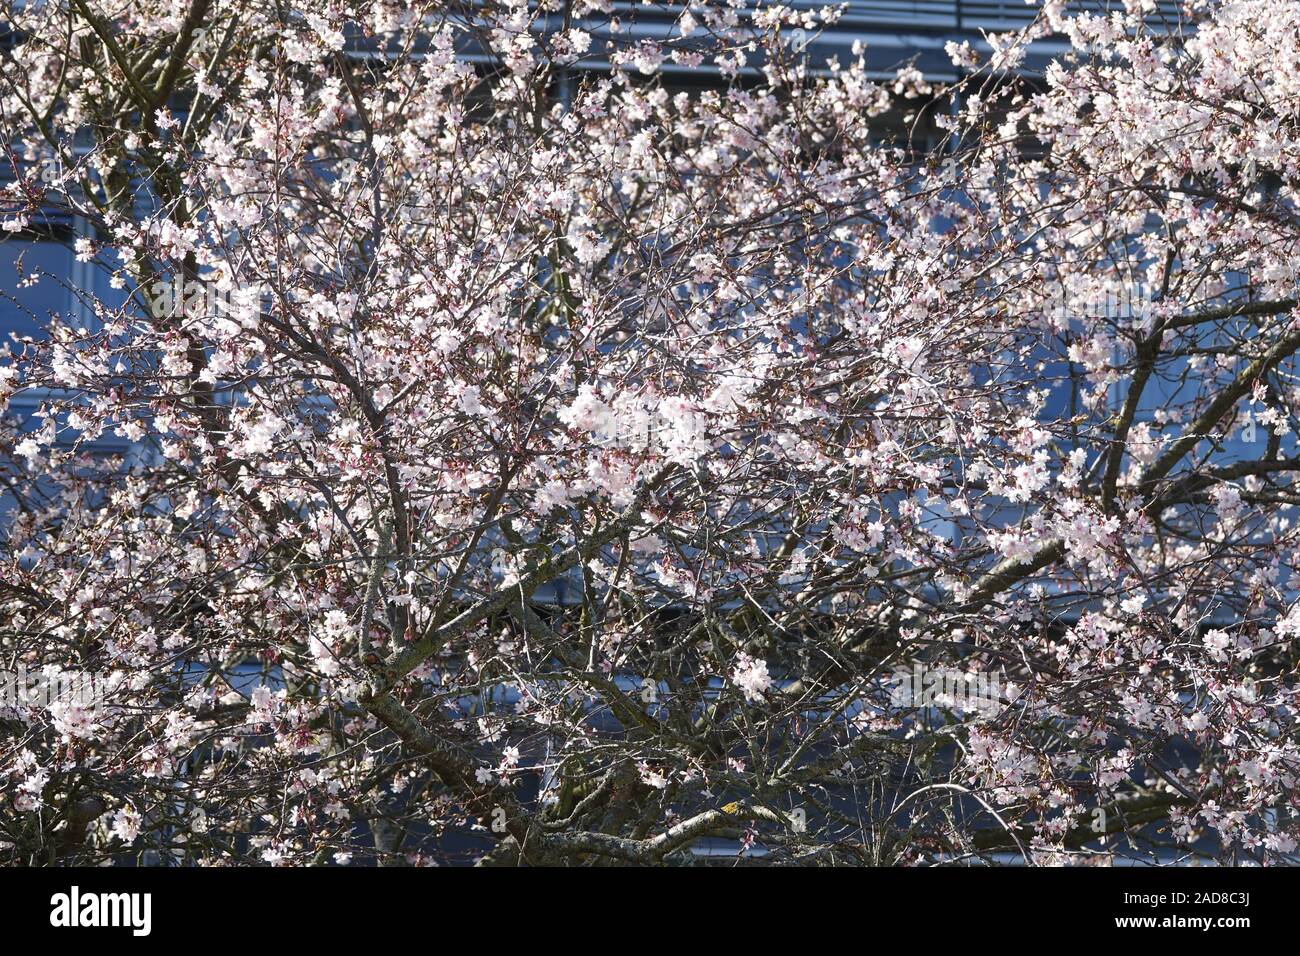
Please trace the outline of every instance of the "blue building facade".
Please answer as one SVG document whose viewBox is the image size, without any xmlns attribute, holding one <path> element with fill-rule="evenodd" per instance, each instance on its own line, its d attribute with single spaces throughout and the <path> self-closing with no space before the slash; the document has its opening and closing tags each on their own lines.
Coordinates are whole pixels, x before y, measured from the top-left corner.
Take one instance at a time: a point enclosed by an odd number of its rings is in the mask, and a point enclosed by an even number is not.
<svg viewBox="0 0 1300 956">
<path fill-rule="evenodd" d="M 1039 13 L 1037 2 L 1022 0 L 848 0 L 843 16 L 834 27 L 805 38 L 812 70 L 823 69 L 832 58 L 848 63 L 859 43 L 870 70 L 885 76 L 910 63 L 930 81 L 940 83 L 958 79 L 957 71 L 944 49 L 951 42 L 969 42 L 978 51 L 990 51 L 984 35 L 1022 29 Z M 90 226 L 82 219 L 51 211 L 40 224 L 26 232 L 0 234 L 0 340 L 39 333 L 46 317 L 54 313 L 73 323 L 90 318 L 84 293 L 110 298 L 115 294 L 93 263 L 78 261 L 72 248 L 77 238 L 89 235 Z M 674 16 L 666 9 L 618 1 L 610 15 L 624 17 L 631 25 L 620 34 L 623 40 L 672 35 Z M 1069 47 L 1063 40 L 1049 37 L 1036 41 L 1020 69 L 1031 78 Z M 1155 29 L 1178 22 L 1182 4 L 1176 0 L 1158 0 L 1149 19 Z M 1123 0 L 1071 0 L 1067 9 L 1097 12 L 1120 8 Z M 789 0 L 786 5 L 796 9 L 818 9 L 826 5 L 816 0 Z M 601 70 L 601 61 L 594 59 L 578 63 L 578 69 Z M 15 172 L 0 161 L 0 185 Z M 36 400 L 29 396 L 16 400 L 19 406 Z"/>
</svg>

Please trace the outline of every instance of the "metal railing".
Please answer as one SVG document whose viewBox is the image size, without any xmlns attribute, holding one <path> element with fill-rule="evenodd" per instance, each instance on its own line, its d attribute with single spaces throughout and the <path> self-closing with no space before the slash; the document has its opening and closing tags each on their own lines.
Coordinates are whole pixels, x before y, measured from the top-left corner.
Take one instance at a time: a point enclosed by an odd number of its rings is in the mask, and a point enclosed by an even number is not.
<svg viewBox="0 0 1300 956">
<path fill-rule="evenodd" d="M 1039 3 L 1027 3 L 1022 0 L 848 0 L 847 16 L 855 23 L 872 23 L 897 29 L 918 28 L 956 30 L 1006 30 L 1020 28 L 1030 23 L 1039 13 Z M 1152 23 L 1175 23 L 1183 18 L 1181 0 L 1158 0 L 1155 11 L 1147 16 Z M 1071 0 L 1067 7 L 1068 12 L 1106 12 L 1124 9 L 1121 0 Z"/>
</svg>

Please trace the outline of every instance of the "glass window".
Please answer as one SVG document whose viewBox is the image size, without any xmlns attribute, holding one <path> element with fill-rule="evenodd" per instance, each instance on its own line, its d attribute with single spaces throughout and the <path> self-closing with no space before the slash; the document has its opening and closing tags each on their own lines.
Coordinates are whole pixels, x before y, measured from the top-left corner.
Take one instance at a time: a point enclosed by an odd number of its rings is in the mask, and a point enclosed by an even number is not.
<svg viewBox="0 0 1300 956">
<path fill-rule="evenodd" d="M 0 241 L 0 338 L 8 342 L 13 334 L 38 338 L 43 336 L 52 313 L 66 318 L 74 302 L 71 287 L 74 258 L 63 237 L 18 233 L 4 234 Z"/>
</svg>

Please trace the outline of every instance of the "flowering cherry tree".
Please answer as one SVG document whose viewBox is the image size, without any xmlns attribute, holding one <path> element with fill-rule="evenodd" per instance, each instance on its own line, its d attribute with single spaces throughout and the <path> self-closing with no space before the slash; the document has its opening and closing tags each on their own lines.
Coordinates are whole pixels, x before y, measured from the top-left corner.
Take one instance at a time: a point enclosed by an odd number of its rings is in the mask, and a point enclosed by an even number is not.
<svg viewBox="0 0 1300 956">
<path fill-rule="evenodd" d="M 1290 861 L 1296 849 L 1297 707 L 1297 269 L 1300 262 L 1300 8 L 1287 0 L 1191 3 L 1176 24 L 1127 1 L 1103 16 L 1048 2 L 1026 30 L 948 48 L 962 79 L 941 91 L 908 65 L 886 78 L 803 47 L 840 14 L 734 1 L 653 8 L 620 21 L 606 0 L 477 3 L 301 0 L 271 8 L 229 0 L 5 3 L 0 61 L 3 230 L 26 236 L 58 209 L 90 224 L 74 250 L 105 281 L 71 291 L 80 306 L 1 346 L 0 666 L 10 673 L 90 675 L 93 694 L 0 707 L 0 858 L 7 862 L 352 863 L 662 864 L 723 855 L 776 864 L 1157 860 Z M 1072 51 L 1030 82 L 1016 68 L 1043 35 L 1065 35 Z M 885 114 L 940 133 L 879 141 Z M 21 265 L 0 287 L 65 281 Z"/>
</svg>

